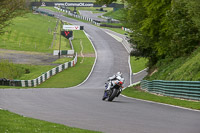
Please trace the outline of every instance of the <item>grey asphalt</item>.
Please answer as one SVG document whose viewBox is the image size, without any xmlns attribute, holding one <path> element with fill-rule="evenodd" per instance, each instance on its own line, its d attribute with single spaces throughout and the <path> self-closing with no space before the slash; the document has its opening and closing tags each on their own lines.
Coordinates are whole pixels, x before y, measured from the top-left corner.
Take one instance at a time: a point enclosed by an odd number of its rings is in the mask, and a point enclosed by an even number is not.
<svg viewBox="0 0 200 133">
<path fill-rule="evenodd" d="M 90 18 L 94 20 L 102 21 L 106 21 L 106 19 L 99 18 L 98 16 L 100 16 L 106 13 L 107 12 L 99 13 L 94 13 L 91 11 L 83 10 L 79 10 L 80 15 Z"/>
<path fill-rule="evenodd" d="M 78 87 L 64 88 L 19 89 L 0 89 L 0 108 L 2 108 L 22 115 L 52 122 L 59 123 L 74 127 L 100 131 L 108 133 L 200 133 L 200 112 L 183 109 L 159 104 L 153 103 L 127 98 L 120 96 L 112 102 L 101 101 L 104 89 L 104 83 L 107 77 L 118 71 L 122 71 L 126 80 L 125 86 L 129 85 L 129 77 L 128 54 L 123 45 L 104 32 L 103 30 L 93 25 L 87 24 L 71 19 L 59 16 L 62 19 L 70 23 L 84 26 L 85 30 L 89 35 L 97 51 L 97 55 L 98 55 L 95 67 L 91 75 L 87 81 Z"/>
</svg>

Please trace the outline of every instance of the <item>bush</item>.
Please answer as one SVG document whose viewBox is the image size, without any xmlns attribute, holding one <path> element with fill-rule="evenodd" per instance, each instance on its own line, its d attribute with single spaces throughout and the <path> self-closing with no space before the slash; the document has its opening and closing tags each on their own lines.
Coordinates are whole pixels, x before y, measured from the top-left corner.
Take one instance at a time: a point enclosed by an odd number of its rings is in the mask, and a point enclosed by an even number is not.
<svg viewBox="0 0 200 133">
<path fill-rule="evenodd" d="M 18 78 L 25 73 L 25 68 L 17 66 L 8 60 L 6 60 L 2 59 L 1 61 L 0 59 L 0 78 L 13 79 Z"/>
</svg>

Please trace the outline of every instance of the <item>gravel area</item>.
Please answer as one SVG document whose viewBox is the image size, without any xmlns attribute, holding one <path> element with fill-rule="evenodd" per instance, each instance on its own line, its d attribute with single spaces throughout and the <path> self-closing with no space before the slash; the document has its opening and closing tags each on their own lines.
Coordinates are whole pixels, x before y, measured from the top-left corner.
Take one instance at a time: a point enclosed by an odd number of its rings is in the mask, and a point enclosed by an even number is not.
<svg viewBox="0 0 200 133">
<path fill-rule="evenodd" d="M 20 64 L 24 64 L 41 65 L 59 65 L 57 64 L 56 64 L 51 63 L 58 59 L 58 57 L 57 56 L 53 56 L 53 54 L 34 52 L 23 51 L 9 50 L 4 49 L 0 49 L 0 59 L 7 59 L 13 62 L 13 63 Z"/>
</svg>

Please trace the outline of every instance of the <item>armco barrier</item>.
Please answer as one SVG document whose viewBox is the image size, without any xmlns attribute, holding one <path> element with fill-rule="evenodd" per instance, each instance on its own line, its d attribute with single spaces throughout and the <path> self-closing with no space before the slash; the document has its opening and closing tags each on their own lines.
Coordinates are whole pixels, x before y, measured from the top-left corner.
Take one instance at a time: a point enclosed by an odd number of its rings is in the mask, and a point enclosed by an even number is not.
<svg viewBox="0 0 200 133">
<path fill-rule="evenodd" d="M 162 95 L 175 97 L 180 98 L 196 100 L 200 100 L 200 81 L 174 81 L 156 80 L 150 81 L 146 80 L 142 80 L 141 83 L 141 87 L 142 89 L 152 93 L 160 94 Z"/>
<path fill-rule="evenodd" d="M 53 7 L 60 11 L 65 12 L 70 16 L 80 19 L 85 20 L 91 22 L 96 25 L 99 26 L 100 26 L 100 23 L 95 21 L 95 20 L 92 19 L 84 16 L 78 15 L 72 13 L 68 10 L 61 9 L 58 7 Z"/>
<path fill-rule="evenodd" d="M 53 14 L 43 11 L 37 9 L 33 9 L 35 10 L 35 12 L 47 15 L 53 17 L 54 17 L 54 14 Z"/>
<path fill-rule="evenodd" d="M 37 78 L 32 80 L 8 80 L 4 78 L 2 79 L 0 79 L 0 85 L 7 86 L 11 86 L 28 87 L 35 87 L 37 86 L 48 79 L 52 76 L 70 67 L 76 66 L 74 65 L 77 63 L 77 59 L 78 57 L 77 53 L 74 52 L 74 50 L 62 50 L 61 53 L 61 55 L 75 55 L 73 60 L 69 62 L 67 62 L 56 67 L 48 71 Z M 56 56 L 57 55 L 58 55 L 59 50 L 55 51 L 54 51 Z M 73 49 L 73 45 L 71 41 L 71 43 Z M 56 53 L 57 51 L 57 54 Z"/>
</svg>

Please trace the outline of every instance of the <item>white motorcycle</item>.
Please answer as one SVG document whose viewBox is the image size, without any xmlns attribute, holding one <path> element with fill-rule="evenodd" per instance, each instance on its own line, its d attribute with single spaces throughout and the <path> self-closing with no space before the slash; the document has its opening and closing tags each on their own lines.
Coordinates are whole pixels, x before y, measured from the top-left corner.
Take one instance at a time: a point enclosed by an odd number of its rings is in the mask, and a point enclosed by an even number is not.
<svg viewBox="0 0 200 133">
<path fill-rule="evenodd" d="M 108 97 L 108 101 L 113 101 L 114 98 L 119 96 L 122 90 L 123 86 L 122 86 L 124 82 L 124 78 L 119 79 L 121 80 L 118 79 L 114 80 L 109 80 L 109 82 L 104 84 L 107 84 L 105 85 L 105 89 L 104 94 L 102 100 L 106 100 Z M 110 82 L 112 86 L 111 87 L 109 90 L 107 90 L 108 86 L 108 85 Z"/>
</svg>

